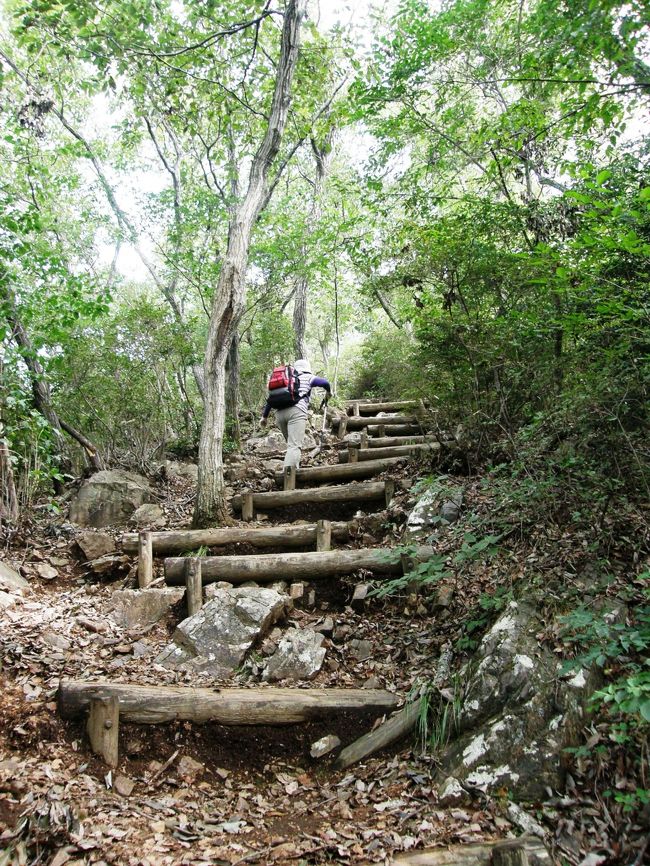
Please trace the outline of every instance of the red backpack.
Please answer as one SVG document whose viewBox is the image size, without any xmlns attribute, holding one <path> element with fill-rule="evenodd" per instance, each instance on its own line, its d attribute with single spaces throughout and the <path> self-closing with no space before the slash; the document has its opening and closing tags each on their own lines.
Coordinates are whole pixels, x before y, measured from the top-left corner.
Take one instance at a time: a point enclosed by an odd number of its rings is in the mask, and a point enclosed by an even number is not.
<svg viewBox="0 0 650 866">
<path fill-rule="evenodd" d="M 272 372 L 267 385 L 267 400 L 272 409 L 283 409 L 297 404 L 300 398 L 300 380 L 298 372 L 292 366 L 288 365 L 275 368 Z"/>
</svg>

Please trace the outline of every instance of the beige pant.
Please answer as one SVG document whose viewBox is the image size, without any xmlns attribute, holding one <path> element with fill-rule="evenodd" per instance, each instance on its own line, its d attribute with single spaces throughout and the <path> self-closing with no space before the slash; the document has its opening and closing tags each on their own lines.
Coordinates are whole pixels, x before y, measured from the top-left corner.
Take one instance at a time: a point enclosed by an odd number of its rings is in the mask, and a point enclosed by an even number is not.
<svg viewBox="0 0 650 866">
<path fill-rule="evenodd" d="M 285 409 L 276 411 L 276 421 L 287 443 L 287 449 L 283 463 L 284 467 L 292 466 L 299 467 L 301 455 L 301 448 L 307 422 L 307 415 L 302 409 L 297 406 L 292 406 Z"/>
</svg>

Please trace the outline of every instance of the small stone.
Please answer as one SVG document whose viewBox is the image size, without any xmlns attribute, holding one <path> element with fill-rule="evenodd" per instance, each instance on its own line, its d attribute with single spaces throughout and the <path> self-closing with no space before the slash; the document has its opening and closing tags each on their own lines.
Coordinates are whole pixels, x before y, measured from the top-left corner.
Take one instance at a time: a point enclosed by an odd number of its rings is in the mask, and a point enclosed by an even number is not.
<svg viewBox="0 0 650 866">
<path fill-rule="evenodd" d="M 176 768 L 178 777 L 189 784 L 194 782 L 204 771 L 204 765 L 198 762 L 189 756 L 185 755 L 179 760 Z"/>
<path fill-rule="evenodd" d="M 335 659 L 331 658 L 326 660 L 326 666 L 329 672 L 337 672 L 340 668 L 340 663 Z"/>
<path fill-rule="evenodd" d="M 79 534 L 75 540 L 77 545 L 81 550 L 87 560 L 93 560 L 116 551 L 116 546 L 114 538 L 110 534 L 103 532 L 97 532 L 87 531 Z"/>
<path fill-rule="evenodd" d="M 315 631 L 319 632 L 325 636 L 329 637 L 333 634 L 334 628 L 334 623 L 332 617 L 326 617 L 322 623 L 315 626 Z"/>
<path fill-rule="evenodd" d="M 47 563 L 38 563 L 35 567 L 36 572 L 42 579 L 47 580 L 52 580 L 58 577 L 58 571 Z"/>
<path fill-rule="evenodd" d="M 113 787 L 116 792 L 122 796 L 127 797 L 131 794 L 135 786 L 135 782 L 126 776 L 118 775 L 114 778 Z"/>
<path fill-rule="evenodd" d="M 59 634 L 52 629 L 46 629 L 42 634 L 42 639 L 44 643 L 54 649 L 58 649 L 64 651 L 71 649 L 71 642 L 65 637 Z"/>
<path fill-rule="evenodd" d="M 217 777 L 224 781 L 228 778 L 230 774 L 228 770 L 223 768 L 216 768 L 215 773 Z"/>
<path fill-rule="evenodd" d="M 352 599 L 350 605 L 354 611 L 360 612 L 364 610 L 366 600 L 369 590 L 369 586 L 366 584 L 357 584 L 355 587 Z"/>
<path fill-rule="evenodd" d="M 372 645 L 370 641 L 365 640 L 353 639 L 350 643 L 350 647 L 351 655 L 359 661 L 363 661 L 369 658 L 372 653 Z"/>
<path fill-rule="evenodd" d="M 448 777 L 443 783 L 440 788 L 438 801 L 440 806 L 446 807 L 459 805 L 470 801 L 470 796 L 457 779 L 453 777 Z"/>
<path fill-rule="evenodd" d="M 433 610 L 435 611 L 447 609 L 450 607 L 455 594 L 455 588 L 448 584 L 443 584 L 438 587 L 433 604 Z"/>
<path fill-rule="evenodd" d="M 29 588 L 29 582 L 11 567 L 4 562 L 0 561 L 0 588 L 9 592 L 21 592 Z"/>
<path fill-rule="evenodd" d="M 303 600 L 305 593 L 305 585 L 302 583 L 293 583 L 290 587 L 289 592 L 290 598 L 296 603 L 300 602 Z"/>
<path fill-rule="evenodd" d="M 334 631 L 332 637 L 335 642 L 340 643 L 344 642 L 348 638 L 351 633 L 351 627 L 345 624 L 336 626 Z"/>
<path fill-rule="evenodd" d="M 4 590 L 0 590 L 0 610 L 5 610 L 15 605 L 17 596 L 6 592 Z"/>
<path fill-rule="evenodd" d="M 320 758 L 336 749 L 340 747 L 341 743 L 340 739 L 335 735 L 328 735 L 313 743 L 310 749 L 310 755 L 314 758 Z"/>
<path fill-rule="evenodd" d="M 365 689 L 379 689 L 381 686 L 380 680 L 375 676 L 371 676 L 364 682 L 363 687 Z"/>
<path fill-rule="evenodd" d="M 307 608 L 314 608 L 316 604 L 316 593 L 314 589 L 310 589 L 307 593 L 305 604 Z"/>
<path fill-rule="evenodd" d="M 155 503 L 144 503 L 137 508 L 130 517 L 130 522 L 142 530 L 146 528 L 153 529 L 160 528 L 165 525 L 166 521 L 165 515 L 161 507 Z"/>
</svg>

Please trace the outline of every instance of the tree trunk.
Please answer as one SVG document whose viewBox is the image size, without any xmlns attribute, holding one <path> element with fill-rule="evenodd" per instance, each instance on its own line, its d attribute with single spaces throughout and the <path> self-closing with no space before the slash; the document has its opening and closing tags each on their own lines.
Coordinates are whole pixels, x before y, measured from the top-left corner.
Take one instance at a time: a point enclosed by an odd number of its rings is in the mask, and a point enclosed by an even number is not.
<svg viewBox="0 0 650 866">
<path fill-rule="evenodd" d="M 265 203 L 270 167 L 278 152 L 286 124 L 290 99 L 291 82 L 297 62 L 300 26 L 306 0 L 289 0 L 285 14 L 281 48 L 270 114 L 264 138 L 252 162 L 246 194 L 236 208 L 230 223 L 226 252 L 213 301 L 204 364 L 205 378 L 204 417 L 199 447 L 199 464 L 198 487 L 193 523 L 197 527 L 229 521 L 224 494 L 222 451 L 225 422 L 225 364 L 245 303 L 245 276 L 248 260 L 252 228 Z"/>
<path fill-rule="evenodd" d="M 6 520 L 9 522 L 14 523 L 18 520 L 19 512 L 15 485 L 8 444 L 4 438 L 0 438 L 0 488 L 1 492 L 0 507 L 0 520 Z"/>
<path fill-rule="evenodd" d="M 241 444 L 241 432 L 239 418 L 240 394 L 240 364 L 239 337 L 236 332 L 232 339 L 228 356 L 227 365 L 228 377 L 226 395 L 226 413 L 230 420 L 230 436 L 238 450 Z"/>
</svg>

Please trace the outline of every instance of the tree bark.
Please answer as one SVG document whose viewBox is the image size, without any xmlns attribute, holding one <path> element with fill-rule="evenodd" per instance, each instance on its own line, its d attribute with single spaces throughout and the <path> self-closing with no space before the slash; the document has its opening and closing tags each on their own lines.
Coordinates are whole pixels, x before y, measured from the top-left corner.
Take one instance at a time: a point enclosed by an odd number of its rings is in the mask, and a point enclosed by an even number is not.
<svg viewBox="0 0 650 866">
<path fill-rule="evenodd" d="M 226 413 L 230 420 L 230 436 L 238 450 L 241 444 L 241 433 L 239 417 L 240 395 L 240 366 L 239 335 L 235 333 L 232 339 L 228 355 L 227 364 L 228 377 L 226 395 Z"/>
<path fill-rule="evenodd" d="M 19 514 L 18 503 L 9 449 L 6 439 L 0 437 L 0 488 L 2 492 L 0 502 L 0 518 L 12 523 L 15 523 L 18 519 Z"/>
<path fill-rule="evenodd" d="M 252 228 L 265 202 L 270 167 L 279 150 L 287 119 L 293 75 L 297 63 L 300 26 L 304 11 L 305 0 L 289 0 L 285 14 L 281 49 L 269 119 L 264 138 L 252 162 L 246 194 L 236 208 L 230 222 L 226 252 L 213 300 L 204 364 L 205 380 L 204 415 L 199 448 L 199 466 L 198 487 L 193 522 L 196 527 L 229 520 L 225 499 L 222 456 L 225 421 L 225 363 L 245 305 L 245 276 L 248 260 Z"/>
</svg>

